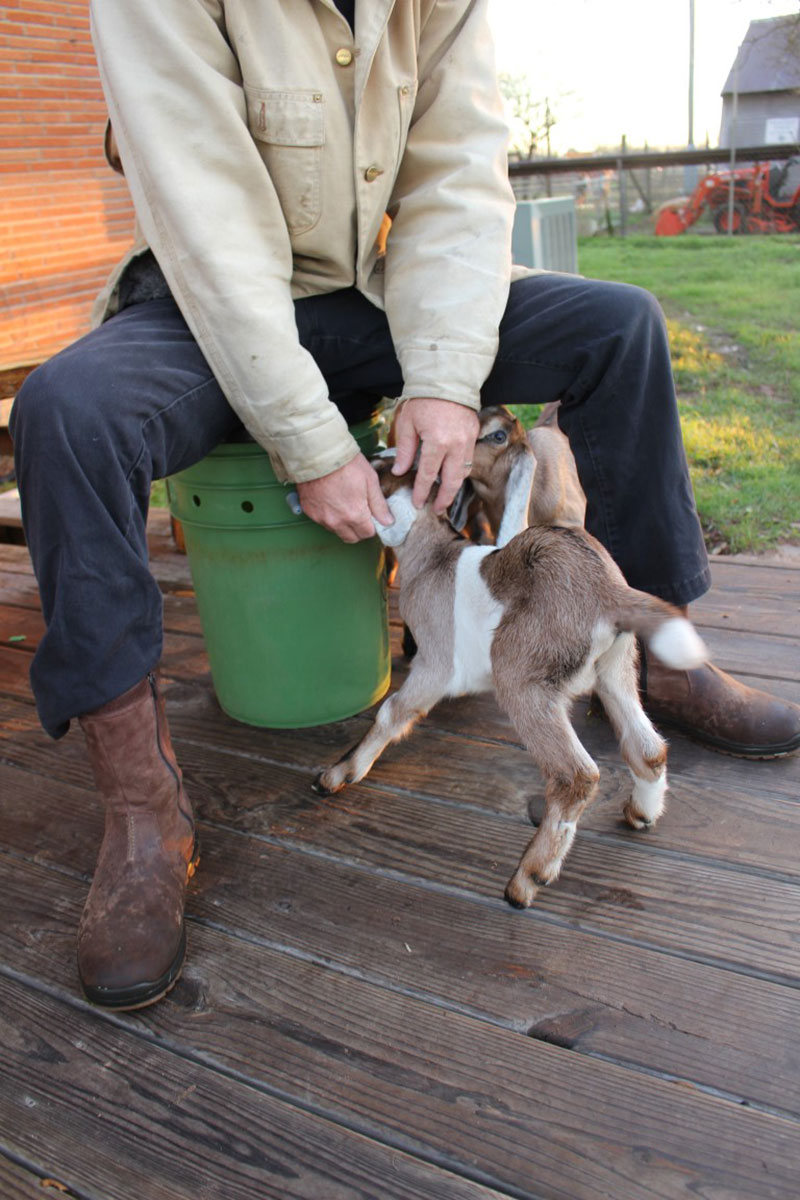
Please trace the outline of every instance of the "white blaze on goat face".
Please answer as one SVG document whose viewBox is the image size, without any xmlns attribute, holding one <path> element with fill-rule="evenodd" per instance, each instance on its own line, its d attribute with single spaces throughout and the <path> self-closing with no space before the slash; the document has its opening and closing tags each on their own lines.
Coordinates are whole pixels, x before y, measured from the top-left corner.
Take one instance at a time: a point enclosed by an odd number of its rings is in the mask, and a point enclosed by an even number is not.
<svg viewBox="0 0 800 1200">
<path fill-rule="evenodd" d="M 453 667 L 445 695 L 456 696 L 494 690 L 490 647 L 504 611 L 504 607 L 491 594 L 480 573 L 480 567 L 486 556 L 494 552 L 493 546 L 468 546 L 461 552 L 456 565 L 453 614 L 454 628 Z"/>
</svg>

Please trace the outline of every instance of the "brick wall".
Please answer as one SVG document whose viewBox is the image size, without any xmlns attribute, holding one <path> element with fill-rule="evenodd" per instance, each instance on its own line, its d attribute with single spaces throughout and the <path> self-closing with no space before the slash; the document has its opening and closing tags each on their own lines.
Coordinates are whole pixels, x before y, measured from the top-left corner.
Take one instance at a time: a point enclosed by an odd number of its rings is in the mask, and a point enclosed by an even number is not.
<svg viewBox="0 0 800 1200">
<path fill-rule="evenodd" d="M 42 360 L 88 330 L 91 304 L 114 264 L 132 241 L 133 214 L 125 182 L 108 167 L 102 151 L 106 113 L 89 34 L 88 4 L 66 0 L 19 0 L 0 6 L 0 368 Z"/>
</svg>

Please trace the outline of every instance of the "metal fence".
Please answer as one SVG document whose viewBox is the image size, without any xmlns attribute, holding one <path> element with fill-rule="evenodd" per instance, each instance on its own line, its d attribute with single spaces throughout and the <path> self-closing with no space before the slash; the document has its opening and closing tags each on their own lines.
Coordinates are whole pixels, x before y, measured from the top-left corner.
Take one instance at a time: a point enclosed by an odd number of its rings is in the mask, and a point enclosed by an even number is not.
<svg viewBox="0 0 800 1200">
<path fill-rule="evenodd" d="M 731 165 L 731 150 L 712 148 L 671 151 L 630 150 L 623 146 L 619 152 L 560 159 L 539 159 L 509 162 L 509 173 L 517 200 L 539 200 L 546 197 L 573 197 L 575 205 L 577 232 L 581 236 L 604 232 L 621 234 L 653 232 L 655 216 L 662 204 L 690 195 L 697 183 L 709 170 L 722 169 Z M 777 144 L 742 148 L 734 152 L 735 166 L 762 161 L 784 160 L 800 152 L 797 145 Z M 706 217 L 695 226 L 695 232 L 714 231 L 710 219 Z"/>
</svg>

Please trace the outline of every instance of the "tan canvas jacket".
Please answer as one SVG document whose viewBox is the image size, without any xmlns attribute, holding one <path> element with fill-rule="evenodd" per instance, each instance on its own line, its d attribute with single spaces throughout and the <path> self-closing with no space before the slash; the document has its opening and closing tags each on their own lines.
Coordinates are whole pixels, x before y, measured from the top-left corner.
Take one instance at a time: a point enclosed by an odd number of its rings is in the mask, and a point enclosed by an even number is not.
<svg viewBox="0 0 800 1200">
<path fill-rule="evenodd" d="M 405 382 L 404 396 L 436 396 L 474 407 L 497 350 L 497 329 L 508 296 L 513 198 L 507 179 L 506 129 L 495 81 L 493 48 L 486 21 L 486 0 L 359 0 L 356 39 L 332 0 L 91 0 L 92 31 L 108 107 L 144 243 L 152 247 L 182 312 L 233 408 L 254 438 L 268 450 L 280 477 L 302 481 L 326 474 L 350 460 L 358 451 L 312 357 L 299 345 L 292 299 L 353 286 L 386 311 Z M 101 317 L 113 313 L 119 268 L 99 303 Z M 393 220 L 384 256 L 376 245 L 386 212 Z"/>
</svg>

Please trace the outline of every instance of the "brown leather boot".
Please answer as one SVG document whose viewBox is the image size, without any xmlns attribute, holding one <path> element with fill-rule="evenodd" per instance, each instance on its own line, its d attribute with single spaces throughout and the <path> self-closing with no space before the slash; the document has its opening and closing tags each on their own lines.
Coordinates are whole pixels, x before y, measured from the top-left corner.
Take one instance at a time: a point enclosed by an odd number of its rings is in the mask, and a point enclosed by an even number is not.
<svg viewBox="0 0 800 1200">
<path fill-rule="evenodd" d="M 765 692 L 743 685 L 710 663 L 689 671 L 678 671 L 665 667 L 642 648 L 641 663 L 642 702 L 647 713 L 655 722 L 669 724 L 714 749 L 739 757 L 765 759 L 785 756 L 800 748 L 800 706 L 782 700 Z"/>
<path fill-rule="evenodd" d="M 142 1007 L 162 997 L 177 982 L 185 956 L 186 942 L 183 914 L 186 883 L 194 871 L 198 857 L 192 809 L 183 789 L 181 772 L 176 761 L 155 676 L 151 674 L 134 687 L 105 706 L 80 718 L 96 783 L 106 809 L 105 832 L 93 881 L 80 922 L 78 937 L 78 971 L 85 995 L 92 1002 L 118 1010 Z"/>
</svg>

